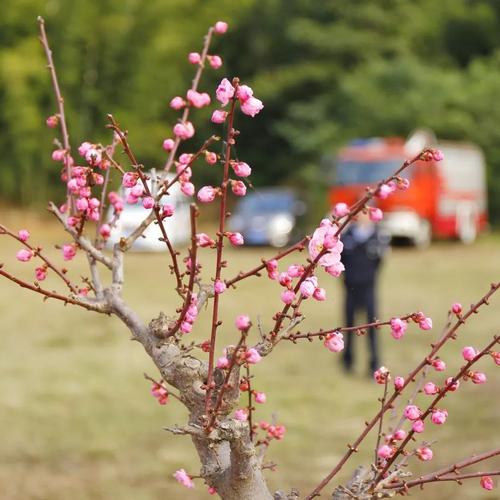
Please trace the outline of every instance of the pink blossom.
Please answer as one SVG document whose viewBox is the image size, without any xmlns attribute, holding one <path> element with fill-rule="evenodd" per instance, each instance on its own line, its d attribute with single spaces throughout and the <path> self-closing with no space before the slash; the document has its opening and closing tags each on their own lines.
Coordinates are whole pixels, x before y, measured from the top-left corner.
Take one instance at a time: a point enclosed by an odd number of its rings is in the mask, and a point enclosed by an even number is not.
<svg viewBox="0 0 500 500">
<path fill-rule="evenodd" d="M 187 196 L 193 196 L 195 191 L 195 189 L 194 185 L 190 182 L 182 182 L 181 185 L 181 192 Z"/>
<path fill-rule="evenodd" d="M 377 456 L 382 459 L 386 459 L 391 457 L 393 453 L 393 448 L 387 445 L 383 445 L 378 448 L 377 452 Z"/>
<path fill-rule="evenodd" d="M 21 262 L 28 262 L 33 256 L 33 252 L 30 250 L 23 248 L 16 253 L 16 259 Z"/>
<path fill-rule="evenodd" d="M 126 197 L 126 201 L 128 204 L 132 204 L 132 205 L 137 203 L 139 199 L 140 198 L 134 197 L 132 193 L 128 193 Z"/>
<path fill-rule="evenodd" d="M 154 198 L 150 196 L 147 196 L 143 198 L 142 203 L 144 208 L 147 209 L 151 209 L 154 207 L 155 203 Z"/>
<path fill-rule="evenodd" d="M 490 491 L 494 489 L 494 484 L 493 479 L 489 476 L 482 476 L 480 480 L 480 484 L 483 489 Z"/>
<path fill-rule="evenodd" d="M 52 152 L 52 160 L 55 161 L 63 161 L 66 153 L 64 149 L 57 149 Z"/>
<path fill-rule="evenodd" d="M 428 382 L 424 385 L 423 390 L 426 395 L 434 395 L 438 393 L 439 392 L 439 388 L 432 382 Z"/>
<path fill-rule="evenodd" d="M 407 434 L 403 429 L 398 429 L 400 430 L 396 430 L 393 434 L 393 438 L 396 440 L 403 440 L 406 438 Z"/>
<path fill-rule="evenodd" d="M 403 336 L 408 326 L 406 321 L 399 318 L 392 318 L 390 321 L 391 330 L 391 334 L 394 338 L 398 340 L 399 339 Z"/>
<path fill-rule="evenodd" d="M 345 216 L 349 214 L 349 208 L 347 204 L 345 203 L 338 203 L 334 206 L 333 211 L 333 215 L 338 218 L 344 217 Z"/>
<path fill-rule="evenodd" d="M 47 276 L 47 269 L 44 267 L 37 267 L 35 270 L 35 276 L 36 280 L 41 281 L 45 280 Z"/>
<path fill-rule="evenodd" d="M 232 192 L 237 196 L 245 196 L 246 192 L 247 189 L 245 184 L 241 181 L 232 181 L 232 186 L 231 184 Z"/>
<path fill-rule="evenodd" d="M 430 317 L 426 317 L 419 322 L 419 327 L 423 330 L 428 330 L 432 329 L 432 320 Z"/>
<path fill-rule="evenodd" d="M 230 242 L 233 246 L 240 246 L 244 244 L 244 239 L 240 232 L 228 232 L 227 235 Z"/>
<path fill-rule="evenodd" d="M 228 114 L 226 111 L 220 110 L 214 110 L 211 119 L 212 122 L 218 124 L 224 123 L 226 119 Z"/>
<path fill-rule="evenodd" d="M 319 260 L 320 265 L 326 268 L 327 272 L 331 272 L 328 268 L 338 269 L 339 263 L 343 267 L 340 262 L 341 253 L 343 249 L 343 245 L 339 238 L 332 237 L 335 233 L 335 227 L 328 219 L 324 219 L 320 224 L 320 225 L 314 232 L 309 243 L 309 251 L 310 257 L 314 260 L 323 252 L 324 254 Z M 326 252 L 322 251 L 327 250 Z"/>
<path fill-rule="evenodd" d="M 208 489 L 208 493 L 211 495 L 213 495 L 217 494 L 217 491 L 215 487 L 209 486 Z"/>
<path fill-rule="evenodd" d="M 48 117 L 47 116 L 46 123 L 47 127 L 52 128 L 54 128 L 58 126 L 59 120 L 58 115 L 52 115 Z"/>
<path fill-rule="evenodd" d="M 399 391 L 400 390 L 404 387 L 405 380 L 404 378 L 400 376 L 396 376 L 394 380 L 394 383 L 395 389 Z"/>
<path fill-rule="evenodd" d="M 217 21 L 214 26 L 214 32 L 217 34 L 225 34 L 228 28 L 228 24 L 226 22 L 222 21 Z"/>
<path fill-rule="evenodd" d="M 286 272 L 281 272 L 280 274 L 279 272 L 278 280 L 281 286 L 288 287 L 291 285 L 292 281 L 292 277 Z"/>
<path fill-rule="evenodd" d="M 334 332 L 327 334 L 323 343 L 326 348 L 332 352 L 341 352 L 344 348 L 344 343 L 343 334 L 340 332 Z"/>
<path fill-rule="evenodd" d="M 345 267 L 343 263 L 339 261 L 333 265 L 326 267 L 325 270 L 326 272 L 334 277 L 337 277 L 341 275 L 341 274 L 345 269 Z"/>
<path fill-rule="evenodd" d="M 453 381 L 454 378 L 452 377 L 448 377 L 445 382 L 445 385 L 448 391 L 453 392 L 454 392 L 458 389 L 460 385 L 460 381 L 458 380 Z"/>
<path fill-rule="evenodd" d="M 229 100 L 233 98 L 235 90 L 234 88 L 227 78 L 224 78 L 220 83 L 216 90 L 216 97 L 219 102 L 224 106 L 229 102 Z"/>
<path fill-rule="evenodd" d="M 217 294 L 222 294 L 226 289 L 226 284 L 222 281 L 219 279 L 215 281 L 214 286 L 214 292 Z"/>
<path fill-rule="evenodd" d="M 445 410 L 435 409 L 432 413 L 431 419 L 433 423 L 437 425 L 441 425 L 445 423 L 447 419 L 449 413 Z"/>
<path fill-rule="evenodd" d="M 86 211 L 88 208 L 88 200 L 85 198 L 80 198 L 76 200 L 76 206 L 77 210 L 82 211 Z"/>
<path fill-rule="evenodd" d="M 424 422 L 420 419 L 413 421 L 412 428 L 413 432 L 417 433 L 421 433 L 424 432 L 425 427 Z"/>
<path fill-rule="evenodd" d="M 76 253 L 76 247 L 72 244 L 66 244 L 62 246 L 62 251 L 64 260 L 69 261 L 73 259 L 75 257 Z"/>
<path fill-rule="evenodd" d="M 454 303 L 452 306 L 452 312 L 458 315 L 459 314 L 462 312 L 462 305 L 459 303 Z"/>
<path fill-rule="evenodd" d="M 25 229 L 21 229 L 18 233 L 18 238 L 22 241 L 24 242 L 28 240 L 30 236 L 30 235 L 29 231 Z"/>
<path fill-rule="evenodd" d="M 95 148 L 91 148 L 86 152 L 85 157 L 86 161 L 91 165 L 99 166 L 101 164 L 102 158 L 101 152 Z"/>
<path fill-rule="evenodd" d="M 437 358 L 432 361 L 432 365 L 436 371 L 444 371 L 446 368 L 446 364 L 442 359 L 438 358 Z"/>
<path fill-rule="evenodd" d="M 431 449 L 427 447 L 423 447 L 416 450 L 416 453 L 419 459 L 423 461 L 428 461 L 432 460 L 433 456 L 433 453 Z"/>
<path fill-rule="evenodd" d="M 262 392 L 259 392 L 255 391 L 254 394 L 255 402 L 260 404 L 264 404 L 266 401 L 266 394 Z"/>
<path fill-rule="evenodd" d="M 261 361 L 261 356 L 258 351 L 254 348 L 249 348 L 251 349 L 248 349 L 245 355 L 246 361 L 250 364 L 255 364 Z"/>
<path fill-rule="evenodd" d="M 264 106 L 261 100 L 251 97 L 245 101 L 241 103 L 241 111 L 245 114 L 253 117 L 257 114 L 262 110 Z"/>
<path fill-rule="evenodd" d="M 204 92 L 205 93 L 200 93 L 194 90 L 190 89 L 187 93 L 187 98 L 190 104 L 197 108 L 202 108 L 210 104 L 211 100 L 209 94 Z"/>
<path fill-rule="evenodd" d="M 384 366 L 381 366 L 380 368 L 375 371 L 373 375 L 374 379 L 377 384 L 384 384 L 391 378 L 389 370 Z"/>
<path fill-rule="evenodd" d="M 209 247 L 214 245 L 216 243 L 205 233 L 198 233 L 196 236 L 197 241 L 197 245 L 201 247 Z"/>
<path fill-rule="evenodd" d="M 378 222 L 382 220 L 383 218 L 383 214 L 382 210 L 376 207 L 369 207 L 368 210 L 369 218 L 374 222 Z"/>
<path fill-rule="evenodd" d="M 287 274 L 292 278 L 301 277 L 304 272 L 304 266 L 300 265 L 293 264 L 288 267 Z"/>
<path fill-rule="evenodd" d="M 203 203 L 208 203 L 212 202 L 215 198 L 217 191 L 214 187 L 210 186 L 204 186 L 198 191 L 197 196 L 198 200 Z"/>
<path fill-rule="evenodd" d="M 244 409 L 239 409 L 235 411 L 235 419 L 239 421 L 247 421 L 248 419 L 248 414 L 246 410 Z"/>
<path fill-rule="evenodd" d="M 475 384 L 482 384 L 486 382 L 487 380 L 487 378 L 485 374 L 481 372 L 473 372 L 471 378 L 472 382 Z"/>
<path fill-rule="evenodd" d="M 277 269 L 278 265 L 277 260 L 273 259 L 266 262 L 266 269 L 268 273 L 268 277 L 273 280 L 277 279 L 278 275 Z"/>
<path fill-rule="evenodd" d="M 93 146 L 94 145 L 89 142 L 85 141 L 86 142 L 81 143 L 79 147 L 78 146 L 78 151 L 80 155 L 80 156 L 85 157 L 87 153 Z"/>
<path fill-rule="evenodd" d="M 420 410 L 417 406 L 413 405 L 407 405 L 404 411 L 404 417 L 408 419 L 413 421 L 419 419 L 421 415 L 421 411 Z"/>
<path fill-rule="evenodd" d="M 444 159 L 444 155 L 442 151 L 438 149 L 434 149 L 433 151 L 432 149 L 432 156 L 435 161 L 441 161 Z"/>
<path fill-rule="evenodd" d="M 175 208 L 173 204 L 164 204 L 162 207 L 162 215 L 165 219 L 165 217 L 170 217 L 174 214 L 175 210 Z"/>
<path fill-rule="evenodd" d="M 313 294 L 313 298 L 318 301 L 322 301 L 326 300 L 326 290 L 323 288 L 316 288 Z"/>
<path fill-rule="evenodd" d="M 386 184 L 382 184 L 378 190 L 376 194 L 380 199 L 386 199 L 394 190 L 392 187 Z"/>
<path fill-rule="evenodd" d="M 138 178 L 138 174 L 131 172 L 126 172 L 123 176 L 122 181 L 122 185 L 127 188 L 131 188 L 135 186 L 137 183 Z"/>
<path fill-rule="evenodd" d="M 248 316 L 244 315 L 238 315 L 235 321 L 235 325 L 238 330 L 242 331 L 246 331 L 250 328 L 251 324 L 250 319 Z"/>
<path fill-rule="evenodd" d="M 314 291 L 315 291 L 316 287 L 313 281 L 309 278 L 308 278 L 302 282 L 300 286 L 300 291 L 304 298 L 308 298 L 313 295 Z"/>
<path fill-rule="evenodd" d="M 109 237 L 111 233 L 111 228 L 109 224 L 105 223 L 106 224 L 102 224 L 99 229 L 99 234 L 105 239 L 109 238 Z"/>
<path fill-rule="evenodd" d="M 172 151 L 175 145 L 174 139 L 168 138 L 163 141 L 162 147 L 164 151 L 168 152 Z"/>
<path fill-rule="evenodd" d="M 205 151 L 205 161 L 210 165 L 214 165 L 217 161 L 218 158 L 216 153 L 215 152 Z"/>
<path fill-rule="evenodd" d="M 268 434 L 268 436 L 273 438 L 277 440 L 281 440 L 284 437 L 286 430 L 285 426 L 281 425 L 270 425 L 267 430 Z"/>
<path fill-rule="evenodd" d="M 239 85 L 236 92 L 236 95 L 240 102 L 244 102 L 253 97 L 253 92 L 252 88 L 246 85 Z"/>
<path fill-rule="evenodd" d="M 133 196 L 138 198 L 139 197 L 143 196 L 144 192 L 144 188 L 142 184 L 137 184 L 133 187 L 132 187 L 130 192 L 132 195 Z"/>
<path fill-rule="evenodd" d="M 179 110 L 183 108 L 186 104 L 186 103 L 182 97 L 178 96 L 175 96 L 177 97 L 172 98 L 170 102 L 169 106 L 175 110 Z"/>
<path fill-rule="evenodd" d="M 293 290 L 287 290 L 289 289 L 285 290 L 281 293 L 280 297 L 282 301 L 283 302 L 288 305 L 292 303 L 293 302 L 295 298 L 295 292 L 294 294 Z"/>
<path fill-rule="evenodd" d="M 500 352 L 496 352 L 494 351 L 490 353 L 496 365 L 500 366 Z"/>
<path fill-rule="evenodd" d="M 247 177 L 251 174 L 252 170 L 250 166 L 247 163 L 243 162 L 233 162 L 232 165 L 234 171 L 237 176 L 242 177 Z"/>
<path fill-rule="evenodd" d="M 187 488 L 194 488 L 194 484 L 191 478 L 186 472 L 184 469 L 180 469 L 175 472 L 174 476 L 175 478 L 179 483 Z"/>
<path fill-rule="evenodd" d="M 195 52 L 191 52 L 188 56 L 188 61 L 192 64 L 199 64 L 201 61 L 201 56 L 199 53 Z"/>
<path fill-rule="evenodd" d="M 462 355 L 465 361 L 471 361 L 476 357 L 477 353 L 476 350 L 472 347 L 471 346 L 467 346 L 462 349 Z"/>
<path fill-rule="evenodd" d="M 214 69 L 219 69 L 222 65 L 223 63 L 222 58 L 218 55 L 210 55 L 208 56 L 207 56 L 210 66 Z"/>
<path fill-rule="evenodd" d="M 216 364 L 217 368 L 222 369 L 228 368 L 229 366 L 229 361 L 227 357 L 223 356 L 218 358 Z"/>
<path fill-rule="evenodd" d="M 174 126 L 173 131 L 174 135 L 179 138 L 185 140 L 190 138 L 194 136 L 195 130 L 193 124 L 189 121 L 181 123 L 178 123 Z"/>
</svg>

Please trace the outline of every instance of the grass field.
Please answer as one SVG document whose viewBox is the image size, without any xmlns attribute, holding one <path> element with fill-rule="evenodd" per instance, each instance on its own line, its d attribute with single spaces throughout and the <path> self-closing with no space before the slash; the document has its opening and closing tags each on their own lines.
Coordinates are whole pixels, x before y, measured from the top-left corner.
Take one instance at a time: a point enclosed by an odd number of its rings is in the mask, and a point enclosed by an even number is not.
<svg viewBox="0 0 500 500">
<path fill-rule="evenodd" d="M 57 500 L 138 500 L 210 498 L 201 482 L 189 493 L 176 484 L 171 475 L 180 466 L 195 474 L 199 471 L 198 460 L 188 438 L 170 436 L 161 427 L 185 422 L 185 413 L 175 400 L 163 408 L 149 395 L 149 387 L 141 373 L 157 374 L 139 344 L 128 341 L 129 335 L 120 321 L 51 301 L 43 303 L 41 298 L 0 279 L 1 352 L 0 357 L 0 498 L 11 500 L 44 499 Z M 366 377 L 365 339 L 359 337 L 357 374 L 347 378 L 340 369 L 338 356 L 327 351 L 320 343 L 284 344 L 254 370 L 256 388 L 267 393 L 268 403 L 260 407 L 256 418 L 270 419 L 272 414 L 289 429 L 284 441 L 272 444 L 267 457 L 279 465 L 277 471 L 266 474 L 272 487 L 286 489 L 296 487 L 304 494 L 323 478 L 363 427 L 363 422 L 376 411 L 381 388 Z M 447 309 L 455 300 L 467 305 L 481 297 L 491 282 L 500 278 L 500 237 L 491 234 L 468 248 L 451 242 L 437 243 L 423 252 L 408 248 L 395 249 L 388 257 L 381 276 L 380 311 L 382 318 L 422 310 L 434 319 L 435 331 L 425 333 L 412 326 L 400 342 L 393 341 L 387 329 L 380 332 L 384 364 L 395 374 L 405 375 L 413 364 L 420 360 L 445 321 Z M 500 411 L 500 370 L 489 360 L 483 360 L 482 366 L 489 376 L 487 385 L 465 384 L 443 404 L 451 413 L 448 422 L 440 428 L 428 424 L 424 438 L 435 443 L 435 458 L 431 464 L 412 464 L 416 473 L 433 470 L 456 459 L 497 446 Z M 128 259 L 126 298 L 148 319 L 177 307 L 167 273 L 166 256 L 132 254 Z M 223 297 L 223 317 L 230 326 L 236 314 L 260 315 L 264 327 L 270 327 L 272 314 L 279 309 L 279 285 L 264 278 L 253 278 L 240 285 L 238 300 L 227 292 Z M 482 346 L 493 333 L 500 333 L 499 296 L 462 330 L 459 338 L 442 353 L 450 368 L 460 366 L 459 350 L 465 345 Z M 342 292 L 339 281 L 321 273 L 320 282 L 328 291 L 328 305 L 308 304 L 304 328 L 332 327 L 341 324 Z M 59 260 L 59 254 L 49 244 L 65 242 L 54 222 L 8 212 L 1 215 L 0 220 L 15 229 L 32 227 L 32 237 Z M 499 499 L 498 490 L 487 494 L 475 480 L 459 488 L 454 485 L 429 485 L 423 492 L 413 491 L 413 499 Z M 228 250 L 229 266 L 226 277 L 248 268 L 262 256 L 269 257 L 273 252 L 268 249 Z M 0 239 L 0 263 L 29 277 L 34 266 L 15 262 L 16 244 Z M 370 437 L 352 464 L 346 466 L 338 480 L 347 479 L 356 465 L 372 458 L 375 437 Z M 201 315 L 191 337 L 197 340 L 208 338 L 208 310 Z M 69 272 L 74 278 L 84 273 L 84 259 L 76 261 Z M 232 328 L 225 328 L 219 347 L 234 340 Z"/>
</svg>

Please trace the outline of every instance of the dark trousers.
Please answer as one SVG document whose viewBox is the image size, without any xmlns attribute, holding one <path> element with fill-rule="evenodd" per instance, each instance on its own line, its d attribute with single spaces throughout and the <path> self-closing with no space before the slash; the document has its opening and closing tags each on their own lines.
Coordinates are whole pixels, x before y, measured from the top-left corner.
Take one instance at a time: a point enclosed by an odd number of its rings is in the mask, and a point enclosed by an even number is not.
<svg viewBox="0 0 500 500">
<path fill-rule="evenodd" d="M 349 285 L 345 284 L 345 291 L 346 295 L 345 302 L 345 318 L 346 326 L 350 327 L 354 326 L 355 316 L 356 311 L 366 311 L 367 324 L 376 320 L 375 283 L 364 283 L 363 284 Z M 377 345 L 377 338 L 374 326 L 373 327 L 368 329 L 369 357 L 370 369 L 372 373 L 379 368 L 378 352 Z M 345 348 L 343 352 L 343 362 L 346 369 L 350 370 L 354 362 L 354 342 L 356 337 L 356 333 L 346 333 L 344 336 L 345 344 Z"/>
</svg>

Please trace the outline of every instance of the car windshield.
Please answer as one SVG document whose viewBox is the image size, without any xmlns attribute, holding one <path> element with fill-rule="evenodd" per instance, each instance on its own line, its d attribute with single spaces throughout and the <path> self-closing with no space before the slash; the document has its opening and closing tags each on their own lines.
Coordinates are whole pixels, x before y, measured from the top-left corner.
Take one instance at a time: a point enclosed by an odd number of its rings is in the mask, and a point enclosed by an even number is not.
<svg viewBox="0 0 500 500">
<path fill-rule="evenodd" d="M 373 161 L 369 162 L 349 161 L 340 161 L 337 165 L 335 181 L 335 185 L 345 185 L 368 184 L 378 182 L 394 173 L 402 164 L 404 160 L 392 160 L 388 161 Z"/>
<path fill-rule="evenodd" d="M 248 196 L 239 202 L 237 209 L 238 213 L 246 213 L 261 214 L 283 212 L 288 212 L 292 210 L 295 199 L 291 193 L 258 193 L 258 192 Z"/>
</svg>

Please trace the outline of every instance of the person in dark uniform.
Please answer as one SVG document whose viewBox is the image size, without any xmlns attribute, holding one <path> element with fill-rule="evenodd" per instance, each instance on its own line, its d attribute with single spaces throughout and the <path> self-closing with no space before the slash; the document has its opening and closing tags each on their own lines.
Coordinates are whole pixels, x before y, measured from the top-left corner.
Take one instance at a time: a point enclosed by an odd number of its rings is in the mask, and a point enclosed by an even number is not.
<svg viewBox="0 0 500 500">
<path fill-rule="evenodd" d="M 376 285 L 378 273 L 382 259 L 387 249 L 389 239 L 365 213 L 360 213 L 355 221 L 351 223 L 342 236 L 344 247 L 341 259 L 345 267 L 344 277 L 345 293 L 345 318 L 346 326 L 350 327 L 355 325 L 355 312 L 360 311 L 366 311 L 367 323 L 375 321 L 377 314 Z M 370 376 L 379 366 L 379 357 L 376 333 L 374 327 L 368 329 L 369 357 Z M 344 337 L 346 341 L 342 362 L 346 372 L 352 371 L 354 362 L 354 342 L 357 335 L 349 333 Z"/>
</svg>

